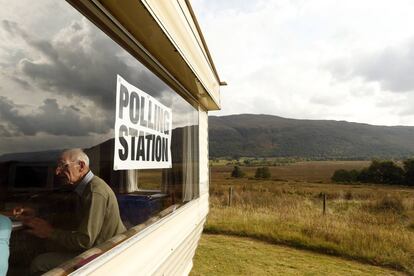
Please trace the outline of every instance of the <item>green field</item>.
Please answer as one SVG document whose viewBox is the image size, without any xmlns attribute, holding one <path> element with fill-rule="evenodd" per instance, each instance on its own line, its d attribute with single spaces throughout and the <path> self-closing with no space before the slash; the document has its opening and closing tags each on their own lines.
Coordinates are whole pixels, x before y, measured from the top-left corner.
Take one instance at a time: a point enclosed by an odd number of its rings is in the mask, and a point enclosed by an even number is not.
<svg viewBox="0 0 414 276">
<path fill-rule="evenodd" d="M 229 165 L 212 166 L 212 178 L 210 189 L 210 212 L 205 229 L 205 233 L 254 238 L 275 245 L 284 245 L 357 261 L 363 263 L 386 267 L 405 272 L 414 275 L 414 189 L 401 186 L 359 185 L 340 185 L 330 183 L 330 177 L 336 169 L 359 169 L 370 164 L 365 161 L 315 161 L 293 163 L 282 166 L 270 167 L 272 177 L 268 180 L 254 180 L 255 167 L 241 167 L 246 173 L 246 177 L 239 179 L 231 178 L 230 174 L 233 167 Z M 327 215 L 322 214 L 322 193 L 327 194 Z M 233 187 L 232 206 L 228 206 L 228 188 Z M 198 269 L 196 264 L 194 272 Z M 226 242 L 223 246 L 228 247 Z"/>
<path fill-rule="evenodd" d="M 403 275 L 403 273 L 375 266 L 363 264 L 354 261 L 346 260 L 336 257 L 296 249 L 284 246 L 279 246 L 251 239 L 231 236 L 215 235 L 204 234 L 201 240 L 194 261 L 194 269 L 190 275 L 194 276 L 203 275 L 379 275 Z"/>
</svg>

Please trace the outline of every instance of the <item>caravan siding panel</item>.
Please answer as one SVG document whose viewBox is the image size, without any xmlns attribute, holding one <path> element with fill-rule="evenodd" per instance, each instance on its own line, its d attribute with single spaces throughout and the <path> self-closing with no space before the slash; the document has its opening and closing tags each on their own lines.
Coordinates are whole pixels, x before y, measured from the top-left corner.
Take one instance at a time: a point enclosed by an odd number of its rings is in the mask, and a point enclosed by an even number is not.
<svg viewBox="0 0 414 276">
<path fill-rule="evenodd" d="M 192 233 L 184 240 L 180 246 L 160 268 L 154 275 L 187 275 L 191 270 L 193 265 L 192 260 L 196 250 L 198 243 L 200 237 L 203 229 L 203 224 L 199 224 L 196 228 L 194 228 Z"/>
</svg>

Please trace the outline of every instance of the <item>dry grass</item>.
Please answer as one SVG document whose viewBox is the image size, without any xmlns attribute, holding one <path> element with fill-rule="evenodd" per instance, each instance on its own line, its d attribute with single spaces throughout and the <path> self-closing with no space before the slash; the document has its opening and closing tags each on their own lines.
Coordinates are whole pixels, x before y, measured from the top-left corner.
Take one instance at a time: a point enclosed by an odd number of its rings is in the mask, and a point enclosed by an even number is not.
<svg viewBox="0 0 414 276">
<path fill-rule="evenodd" d="M 211 232 L 253 237 L 275 243 L 284 244 L 345 257 L 373 264 L 391 267 L 414 274 L 414 190 L 404 187 L 399 187 L 368 185 L 344 185 L 326 184 L 330 176 L 338 167 L 345 168 L 365 166 L 362 162 L 357 163 L 345 162 L 348 167 L 344 167 L 344 162 L 337 163 L 331 162 L 314 162 L 288 165 L 283 167 L 271 167 L 273 180 L 233 179 L 229 177 L 232 167 L 228 166 L 213 167 L 211 190 L 211 210 L 205 230 Z M 322 193 L 327 193 L 328 208 L 326 216 L 322 216 Z M 233 186 L 234 192 L 232 206 L 227 208 L 228 186 Z M 248 168 L 247 174 L 251 176 L 256 168 Z M 295 172 L 298 168 L 300 171 L 295 178 Z M 318 172 L 322 177 L 317 177 Z"/>
</svg>

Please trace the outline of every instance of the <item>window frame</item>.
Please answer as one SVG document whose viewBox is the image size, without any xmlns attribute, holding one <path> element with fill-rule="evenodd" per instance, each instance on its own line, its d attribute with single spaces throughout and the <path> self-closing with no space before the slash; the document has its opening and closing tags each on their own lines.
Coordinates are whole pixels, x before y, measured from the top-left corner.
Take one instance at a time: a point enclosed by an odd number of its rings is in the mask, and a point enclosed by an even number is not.
<svg viewBox="0 0 414 276">
<path fill-rule="evenodd" d="M 175 210 L 144 228 L 139 232 L 131 237 L 121 240 L 118 244 L 104 252 L 99 256 L 69 274 L 72 275 L 80 275 L 93 271 L 97 268 L 146 237 L 152 234 L 161 226 L 166 224 L 181 215 L 191 210 L 197 205 L 200 198 L 200 155 L 199 157 L 200 149 L 200 126 L 199 117 L 201 107 L 199 100 L 174 78 L 138 41 L 114 18 L 111 15 L 98 1 L 94 0 L 89 2 L 81 0 L 81 1 L 66 0 L 101 31 L 105 33 L 108 37 L 129 53 L 139 62 L 164 82 L 180 97 L 181 97 L 193 107 L 195 114 L 198 118 L 197 130 L 197 134 L 194 141 L 197 145 L 198 156 L 197 161 L 194 165 L 198 166 L 197 173 L 198 183 L 192 183 L 196 191 L 191 200 L 183 203 Z M 121 234 L 113 238 L 121 239 Z M 83 252 L 84 253 L 95 248 L 92 248 Z M 199 221 L 194 223 L 200 223 Z"/>
</svg>

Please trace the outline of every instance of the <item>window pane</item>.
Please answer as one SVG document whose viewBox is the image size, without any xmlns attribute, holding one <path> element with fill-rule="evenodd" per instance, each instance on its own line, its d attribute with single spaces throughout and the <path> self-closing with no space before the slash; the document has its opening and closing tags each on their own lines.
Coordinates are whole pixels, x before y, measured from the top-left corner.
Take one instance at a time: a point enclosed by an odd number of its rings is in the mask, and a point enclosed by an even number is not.
<svg viewBox="0 0 414 276">
<path fill-rule="evenodd" d="M 69 185 L 56 176 L 57 160 L 64 149 L 82 148 L 89 158 L 91 171 L 107 183 L 115 194 L 123 224 L 128 228 L 144 222 L 175 203 L 179 205 L 198 197 L 198 111 L 105 34 L 65 2 L 49 0 L 33 1 L 11 1 L 0 0 L 0 65 L 2 73 L 0 77 L 0 212 L 10 215 L 10 211 L 17 205 L 32 209 L 35 215 L 51 224 L 55 229 L 77 231 L 85 218 L 81 197 L 75 190 L 78 183 Z M 173 110 L 171 143 L 172 165 L 170 169 L 129 170 L 113 171 L 115 107 L 117 74 Z M 53 251 L 75 254 L 82 252 L 55 243 L 49 238 L 45 239 L 36 237 L 16 228 L 12 233 L 10 264 L 9 270 L 11 274 L 28 274 L 27 268 L 36 256 Z M 84 248 L 84 250 L 103 242 L 99 240 Z"/>
</svg>

